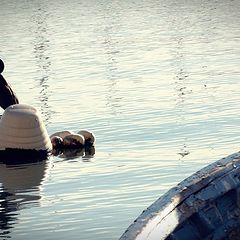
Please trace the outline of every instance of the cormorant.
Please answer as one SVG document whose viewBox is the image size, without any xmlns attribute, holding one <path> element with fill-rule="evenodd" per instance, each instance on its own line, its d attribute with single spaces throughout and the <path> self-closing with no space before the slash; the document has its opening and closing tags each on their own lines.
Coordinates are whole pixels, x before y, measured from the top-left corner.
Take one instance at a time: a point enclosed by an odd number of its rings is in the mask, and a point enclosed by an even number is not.
<svg viewBox="0 0 240 240">
<path fill-rule="evenodd" d="M 1 74 L 3 72 L 4 68 L 4 64 L 2 60 L 0 58 L 0 108 L 1 106 L 4 110 L 5 109 L 9 106 L 14 104 L 18 104 L 19 102 L 19 101 L 16 95 L 13 91 L 10 86 L 5 79 Z"/>
</svg>

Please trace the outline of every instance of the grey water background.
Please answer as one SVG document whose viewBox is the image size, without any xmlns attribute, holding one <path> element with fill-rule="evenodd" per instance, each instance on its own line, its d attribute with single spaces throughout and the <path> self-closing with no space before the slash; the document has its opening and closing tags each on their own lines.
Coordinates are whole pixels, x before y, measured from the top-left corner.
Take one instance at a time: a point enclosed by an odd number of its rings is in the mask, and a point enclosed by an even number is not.
<svg viewBox="0 0 240 240">
<path fill-rule="evenodd" d="M 7 166 L 0 163 L 0 239 L 103 239 L 118 239 L 124 231 L 142 211 L 171 187 L 191 174 L 212 162 L 239 150 L 240 146 L 240 99 L 239 95 L 240 83 L 239 60 L 240 52 L 240 1 L 236 0 L 169 0 L 122 0 L 56 1 L 38 0 L 6 1 L 0 0 L 0 56 L 5 62 L 6 67 L 3 75 L 9 81 L 22 103 L 33 105 L 40 111 L 49 133 L 61 130 L 71 130 L 90 129 L 97 137 L 95 155 L 79 154 L 74 157 L 52 157 L 44 162 L 22 166 Z"/>
</svg>

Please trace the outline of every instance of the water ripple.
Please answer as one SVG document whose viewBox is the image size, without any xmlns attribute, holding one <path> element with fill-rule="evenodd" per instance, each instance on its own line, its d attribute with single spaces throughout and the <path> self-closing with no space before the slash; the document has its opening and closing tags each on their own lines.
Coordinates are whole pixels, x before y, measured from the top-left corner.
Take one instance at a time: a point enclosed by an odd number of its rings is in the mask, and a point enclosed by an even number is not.
<svg viewBox="0 0 240 240">
<path fill-rule="evenodd" d="M 0 18 L 1 23 L 0 56 L 5 62 L 6 68 L 3 74 L 13 87 L 21 102 L 33 105 L 39 109 L 50 133 L 68 129 L 76 131 L 87 128 L 93 131 L 97 137 L 95 154 L 78 153 L 53 157 L 43 164 L 10 167 L 0 164 L 0 238 L 29 239 L 57 239 L 61 238 L 80 239 L 117 239 L 134 219 L 150 204 L 171 187 L 195 171 L 215 160 L 239 150 L 240 117 L 238 113 L 239 104 L 239 0 L 217 2 L 211 1 L 154 1 L 110 1 L 106 0 L 96 1 L 21 1 L 1 1 Z"/>
</svg>

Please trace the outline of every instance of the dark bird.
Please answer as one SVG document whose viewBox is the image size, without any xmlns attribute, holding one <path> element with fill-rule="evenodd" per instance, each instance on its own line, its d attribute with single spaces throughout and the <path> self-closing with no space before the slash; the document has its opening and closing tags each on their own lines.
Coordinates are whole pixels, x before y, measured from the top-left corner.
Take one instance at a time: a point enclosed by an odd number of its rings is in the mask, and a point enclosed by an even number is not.
<svg viewBox="0 0 240 240">
<path fill-rule="evenodd" d="M 13 91 L 10 86 L 2 75 L 2 73 L 4 69 L 4 64 L 2 60 L 0 58 L 0 108 L 1 106 L 4 110 L 5 109 L 9 106 L 14 104 L 18 104 L 19 102 L 19 101 L 16 95 Z"/>
</svg>

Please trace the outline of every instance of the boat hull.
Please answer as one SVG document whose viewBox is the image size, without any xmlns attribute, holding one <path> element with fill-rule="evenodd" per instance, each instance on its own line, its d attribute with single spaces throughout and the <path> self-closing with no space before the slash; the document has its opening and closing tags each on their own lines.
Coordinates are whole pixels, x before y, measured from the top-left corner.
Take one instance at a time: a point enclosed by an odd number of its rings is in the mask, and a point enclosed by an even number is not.
<svg viewBox="0 0 240 240">
<path fill-rule="evenodd" d="M 120 240 L 193 240 L 208 240 L 239 239 L 240 233 L 240 153 L 236 153 L 226 158 L 224 158 L 204 168 L 183 181 L 162 196 L 140 215 L 121 237 Z"/>
</svg>

